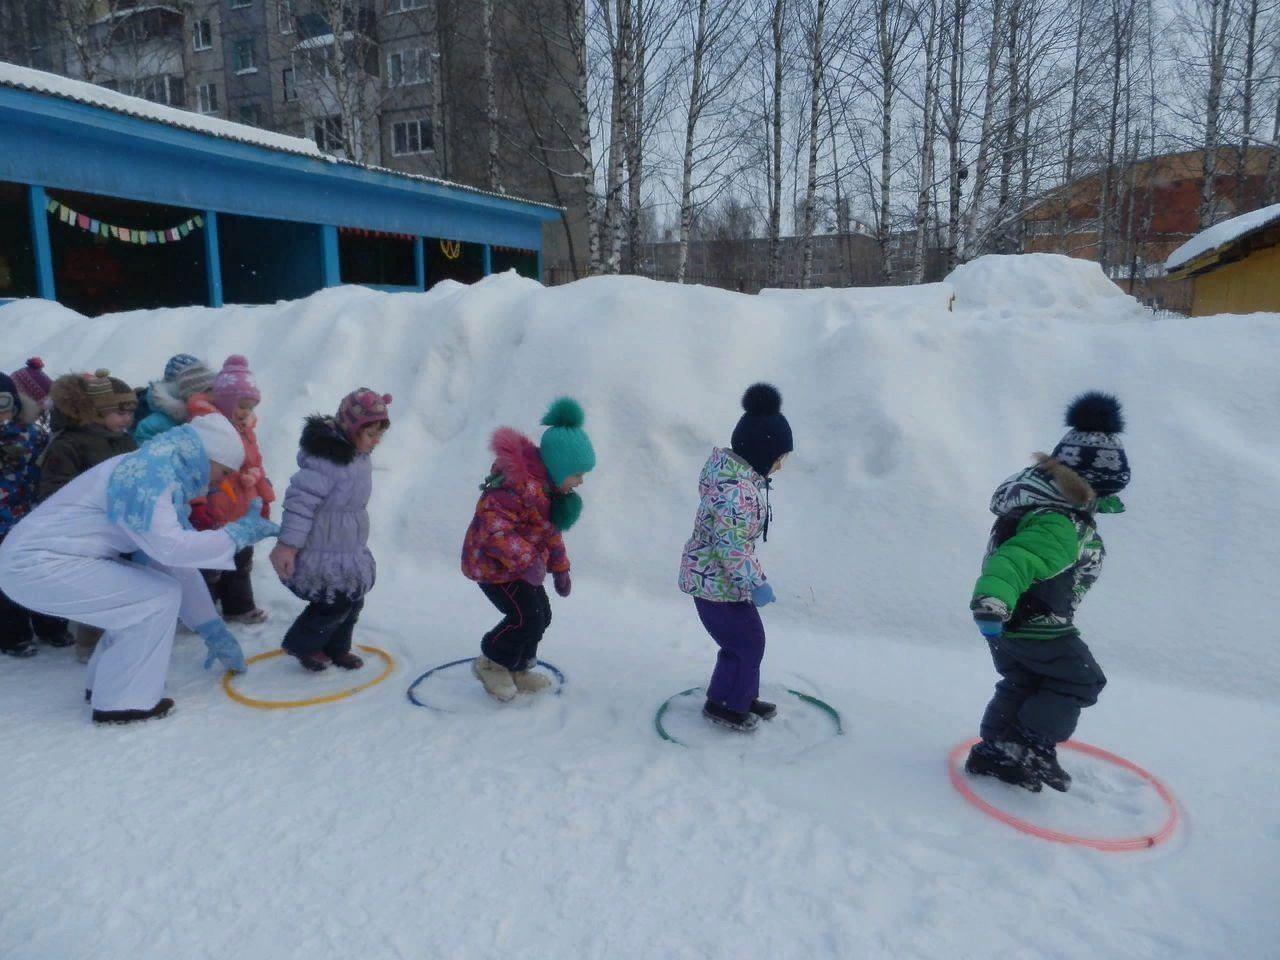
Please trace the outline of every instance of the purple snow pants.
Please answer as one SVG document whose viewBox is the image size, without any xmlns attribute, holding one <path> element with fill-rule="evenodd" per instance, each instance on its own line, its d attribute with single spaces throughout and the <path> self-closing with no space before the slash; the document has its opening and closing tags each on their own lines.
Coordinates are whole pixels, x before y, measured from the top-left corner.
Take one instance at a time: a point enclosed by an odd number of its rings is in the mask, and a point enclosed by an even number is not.
<svg viewBox="0 0 1280 960">
<path fill-rule="evenodd" d="M 696 609 L 705 628 L 720 648 L 715 669 L 707 689 L 707 699 L 733 711 L 745 714 L 759 693 L 759 669 L 764 653 L 766 638 L 758 610 L 752 602 L 715 602 L 695 597 Z"/>
</svg>

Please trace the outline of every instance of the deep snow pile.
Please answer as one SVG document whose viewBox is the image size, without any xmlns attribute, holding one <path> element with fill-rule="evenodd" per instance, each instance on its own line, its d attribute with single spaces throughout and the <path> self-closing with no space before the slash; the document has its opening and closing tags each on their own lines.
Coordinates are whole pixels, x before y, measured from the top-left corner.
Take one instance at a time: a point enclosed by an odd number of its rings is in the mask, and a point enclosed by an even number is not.
<svg viewBox="0 0 1280 960">
<path fill-rule="evenodd" d="M 376 457 L 373 545 L 382 578 L 367 607 L 364 639 L 389 649 L 402 666 L 389 683 L 346 704 L 295 713 L 258 714 L 228 702 L 201 671 L 189 640 L 174 655 L 175 718 L 134 732 L 89 731 L 76 707 L 76 669 L 47 650 L 31 664 L 0 663 L 0 717 L 25 737 L 0 741 L 0 766 L 18 773 L 13 802 L 30 804 L 0 871 L 6 889 L 71 891 L 70 900 L 20 893 L 21 910 L 0 911 L 0 956 L 63 956 L 77 930 L 100 937 L 118 887 L 130 917 L 106 928 L 118 956 L 451 956 L 715 957 L 726 956 L 1263 956 L 1280 932 L 1265 900 L 1280 881 L 1275 755 L 1280 658 L 1264 622 L 1280 560 L 1273 499 L 1280 472 L 1274 413 L 1280 406 L 1280 316 L 1149 321 L 1131 300 L 1063 257 L 977 260 L 945 283 L 916 288 L 769 293 L 761 298 L 619 277 L 547 289 L 511 274 L 413 296 L 345 287 L 277 306 L 151 311 L 86 320 L 50 304 L 24 302 L 0 310 L 11 343 L 61 369 L 105 365 L 132 382 L 156 375 L 171 353 L 248 354 L 264 391 L 260 434 L 269 471 L 280 486 L 290 475 L 300 419 L 360 384 L 393 393 L 394 427 Z M 965 608 L 990 520 L 985 504 L 995 485 L 1059 438 L 1065 401 L 1087 387 L 1117 391 L 1128 409 L 1129 513 L 1102 521 L 1110 557 L 1079 621 L 1112 682 L 1080 733 L 1163 774 L 1184 799 L 1193 825 L 1168 851 L 1122 861 L 1041 844 L 982 821 L 950 792 L 940 757 L 973 729 L 993 676 Z M 779 384 L 797 447 L 777 481 L 764 564 L 780 600 L 767 614 L 766 679 L 818 694 L 844 711 L 850 736 L 792 755 L 674 748 L 652 735 L 651 712 L 665 696 L 706 679 L 712 650 L 673 580 L 695 508 L 697 473 L 712 444 L 728 440 L 742 387 L 759 378 Z M 557 611 L 542 653 L 570 675 L 564 696 L 520 710 L 447 717 L 407 707 L 402 690 L 427 666 L 467 655 L 495 614 L 456 570 L 460 541 L 488 462 L 486 437 L 500 423 L 532 431 L 547 401 L 563 391 L 582 399 L 600 463 L 583 490 L 587 511 L 568 538 L 576 591 Z M 262 554 L 257 578 L 274 621 L 246 634 L 249 653 L 272 648 L 296 603 L 270 581 Z M 265 695 L 297 695 L 299 679 L 277 661 L 244 680 Z M 1108 803 L 1106 778 L 1079 802 Z"/>
</svg>

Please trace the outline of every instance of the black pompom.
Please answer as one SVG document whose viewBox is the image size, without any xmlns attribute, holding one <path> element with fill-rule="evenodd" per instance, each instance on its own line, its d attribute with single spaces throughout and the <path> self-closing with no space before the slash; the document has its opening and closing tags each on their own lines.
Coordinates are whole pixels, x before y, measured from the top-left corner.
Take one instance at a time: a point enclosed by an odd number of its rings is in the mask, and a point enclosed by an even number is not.
<svg viewBox="0 0 1280 960">
<path fill-rule="evenodd" d="M 782 401 L 780 393 L 774 386 L 766 383 L 757 383 L 748 388 L 744 394 L 742 400 L 743 409 L 749 414 L 760 416 L 771 416 L 780 413 Z"/>
<path fill-rule="evenodd" d="M 1065 419 L 1067 426 L 1077 431 L 1086 432 L 1115 434 L 1124 431 L 1124 419 L 1120 403 L 1115 396 L 1094 391 L 1090 391 L 1075 398 L 1067 408 Z"/>
</svg>

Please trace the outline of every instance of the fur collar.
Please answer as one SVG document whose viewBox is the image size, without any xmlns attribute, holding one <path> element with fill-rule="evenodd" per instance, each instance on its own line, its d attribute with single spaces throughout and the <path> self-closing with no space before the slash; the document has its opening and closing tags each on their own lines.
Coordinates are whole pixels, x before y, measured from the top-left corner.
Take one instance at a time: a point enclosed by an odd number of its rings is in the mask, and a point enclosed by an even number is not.
<svg viewBox="0 0 1280 960">
<path fill-rule="evenodd" d="M 306 418 L 300 441 L 300 448 L 306 454 L 344 466 L 351 464 L 357 455 L 356 447 L 348 440 L 332 417 L 316 414 Z"/>
<path fill-rule="evenodd" d="M 60 376 L 53 384 L 50 393 L 52 405 L 52 429 L 57 430 L 67 426 L 84 426 L 100 422 L 97 412 L 88 394 L 82 378 L 74 374 Z"/>
<path fill-rule="evenodd" d="M 498 428 L 492 436 L 490 446 L 495 456 L 494 469 L 503 475 L 503 486 L 522 487 L 528 480 L 533 479 L 550 491 L 551 484 L 538 448 L 528 437 L 509 427 Z"/>
<path fill-rule="evenodd" d="M 1098 495 L 1087 481 L 1079 473 L 1060 461 L 1042 452 L 1034 454 L 1037 467 L 1052 478 L 1058 487 L 1071 504 L 1080 508 L 1086 508 L 1096 501 Z"/>
<path fill-rule="evenodd" d="M 173 387 L 163 381 L 154 381 L 148 393 L 148 403 L 152 410 L 161 412 L 178 424 L 185 424 L 190 418 L 187 403 L 180 398 Z"/>
</svg>

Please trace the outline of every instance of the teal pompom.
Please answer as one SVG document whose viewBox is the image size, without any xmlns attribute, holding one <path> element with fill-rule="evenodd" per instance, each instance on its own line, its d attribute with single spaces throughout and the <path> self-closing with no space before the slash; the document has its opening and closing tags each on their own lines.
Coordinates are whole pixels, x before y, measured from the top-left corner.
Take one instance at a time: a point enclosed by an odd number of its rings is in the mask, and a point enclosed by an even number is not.
<svg viewBox="0 0 1280 960">
<path fill-rule="evenodd" d="M 583 502 L 580 496 L 576 493 L 571 492 L 566 494 L 552 494 L 550 509 L 550 522 L 560 531 L 566 531 L 576 523 L 580 516 L 583 508 Z"/>
<path fill-rule="evenodd" d="M 542 425 L 549 427 L 558 427 L 579 428 L 583 425 L 585 418 L 582 408 L 574 399 L 566 396 L 556 399 L 551 405 L 541 421 Z"/>
</svg>

